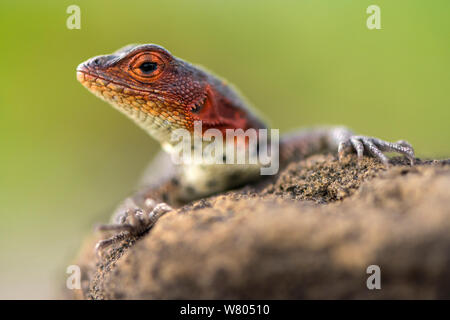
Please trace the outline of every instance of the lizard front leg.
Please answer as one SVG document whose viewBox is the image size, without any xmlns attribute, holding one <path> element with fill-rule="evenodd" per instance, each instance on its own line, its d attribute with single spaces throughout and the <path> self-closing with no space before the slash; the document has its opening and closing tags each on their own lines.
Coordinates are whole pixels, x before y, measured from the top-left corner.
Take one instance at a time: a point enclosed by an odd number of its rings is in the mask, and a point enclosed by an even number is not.
<svg viewBox="0 0 450 320">
<path fill-rule="evenodd" d="M 146 169 L 141 182 L 138 187 L 138 192 L 127 198 L 117 207 L 112 216 L 110 224 L 104 224 L 97 226 L 97 230 L 107 233 L 112 233 L 112 236 L 104 240 L 99 241 L 96 246 L 96 251 L 100 256 L 104 249 L 118 242 L 134 236 L 138 236 L 149 230 L 161 216 L 179 206 L 185 204 L 178 199 L 180 186 L 177 177 L 179 174 L 177 167 L 172 163 L 169 155 L 164 152 L 160 152 Z"/>
<path fill-rule="evenodd" d="M 415 155 L 413 147 L 408 142 L 401 140 L 394 143 L 368 136 L 356 135 L 349 129 L 344 127 L 322 127 L 307 129 L 291 133 L 283 137 L 280 143 L 280 159 L 281 163 L 287 163 L 290 159 L 297 158 L 303 158 L 309 155 L 325 151 L 334 152 L 338 152 L 339 158 L 348 152 L 356 152 L 359 160 L 363 157 L 364 153 L 377 158 L 387 165 L 389 164 L 389 158 L 382 152 L 396 152 L 405 156 L 410 160 L 411 164 L 414 164 Z"/>
<path fill-rule="evenodd" d="M 114 234 L 110 237 L 98 242 L 95 249 L 97 254 L 101 256 L 104 249 L 118 242 L 128 238 L 141 235 L 149 230 L 157 221 L 161 216 L 174 209 L 173 207 L 165 202 L 170 199 L 169 194 L 176 194 L 172 189 L 176 187 L 174 181 L 170 181 L 157 187 L 148 187 L 128 198 L 116 209 L 112 217 L 112 222 L 109 224 L 100 224 L 96 229 L 102 232 Z"/>
</svg>

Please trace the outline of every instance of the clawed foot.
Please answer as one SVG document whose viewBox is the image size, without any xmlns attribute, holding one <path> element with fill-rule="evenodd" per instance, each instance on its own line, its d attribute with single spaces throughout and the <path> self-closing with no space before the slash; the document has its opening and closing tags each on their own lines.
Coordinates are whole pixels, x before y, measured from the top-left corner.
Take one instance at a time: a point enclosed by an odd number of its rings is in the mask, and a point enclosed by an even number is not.
<svg viewBox="0 0 450 320">
<path fill-rule="evenodd" d="M 368 152 L 372 156 L 382 161 L 385 165 L 389 165 L 389 158 L 382 152 L 396 152 L 400 154 L 405 155 L 410 161 L 412 166 L 414 163 L 415 156 L 413 147 L 407 142 L 402 140 L 393 143 L 381 140 L 377 138 L 362 136 L 351 136 L 351 137 L 339 143 L 338 151 L 339 155 L 339 159 L 350 150 L 352 151 L 356 151 L 359 160 L 363 157 L 364 151 Z"/>
<path fill-rule="evenodd" d="M 99 225 L 96 229 L 103 232 L 113 232 L 116 234 L 107 239 L 99 241 L 96 245 L 95 249 L 98 256 L 102 255 L 104 249 L 118 242 L 134 236 L 139 236 L 151 228 L 162 215 L 172 210 L 172 209 L 167 203 L 159 203 L 159 204 L 152 206 L 152 210 L 144 210 L 139 208 L 135 209 L 129 209 L 118 216 L 118 223 L 112 224 Z"/>
</svg>

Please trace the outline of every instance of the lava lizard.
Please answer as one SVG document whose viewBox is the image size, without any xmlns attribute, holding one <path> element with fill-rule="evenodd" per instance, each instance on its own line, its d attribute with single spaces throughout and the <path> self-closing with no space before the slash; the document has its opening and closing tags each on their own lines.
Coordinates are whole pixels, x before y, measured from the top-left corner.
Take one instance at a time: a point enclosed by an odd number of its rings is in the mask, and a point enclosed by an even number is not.
<svg viewBox="0 0 450 320">
<path fill-rule="evenodd" d="M 150 174 L 145 175 L 144 182 L 139 191 L 125 200 L 116 210 L 113 215 L 111 224 L 99 226 L 100 230 L 113 232 L 115 235 L 98 243 L 96 248 L 99 253 L 106 247 L 128 237 L 142 234 L 151 228 L 161 215 L 177 207 L 195 200 L 240 186 L 261 177 L 258 170 L 250 170 L 246 165 L 173 164 L 170 157 L 173 152 L 171 134 L 178 129 L 184 129 L 191 133 L 194 131 L 194 121 L 201 121 L 203 130 L 213 128 L 224 132 L 228 129 L 268 129 L 265 124 L 235 88 L 222 79 L 201 67 L 193 65 L 174 56 L 163 47 L 153 44 L 129 45 L 109 55 L 96 56 L 80 64 L 77 69 L 77 80 L 93 93 L 129 117 L 160 143 L 164 151 L 159 154 L 147 170 Z M 292 158 L 298 159 L 316 153 L 325 151 L 336 152 L 341 156 L 345 153 L 356 151 L 359 159 L 366 153 L 379 159 L 387 165 L 390 161 L 382 152 L 395 152 L 405 155 L 413 164 L 415 151 L 407 141 L 388 142 L 372 137 L 354 135 L 350 129 L 340 127 L 321 127 L 305 129 L 282 136 L 279 143 L 279 160 L 282 165 Z"/>
</svg>

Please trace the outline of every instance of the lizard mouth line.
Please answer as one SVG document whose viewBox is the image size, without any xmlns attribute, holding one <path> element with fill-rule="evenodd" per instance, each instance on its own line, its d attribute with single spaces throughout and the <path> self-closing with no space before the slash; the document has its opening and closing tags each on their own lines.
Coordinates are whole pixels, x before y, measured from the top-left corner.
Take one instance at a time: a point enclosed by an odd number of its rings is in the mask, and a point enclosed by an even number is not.
<svg viewBox="0 0 450 320">
<path fill-rule="evenodd" d="M 107 79 L 95 73 L 90 72 L 85 70 L 80 70 L 81 67 L 77 68 L 77 78 L 80 83 L 90 82 L 100 84 L 95 81 L 99 79 L 105 82 L 105 84 L 100 83 L 103 87 L 107 87 L 107 85 L 111 83 L 119 87 L 123 90 L 115 90 L 111 88 L 108 88 L 118 93 L 123 93 L 124 89 L 134 90 L 137 94 L 150 94 L 155 95 L 157 99 L 165 102 L 169 102 L 180 105 L 176 100 L 168 97 L 161 99 L 160 95 L 165 93 L 161 91 L 146 90 L 138 89 L 122 83 L 116 82 L 117 81 Z M 189 105 L 181 105 L 182 107 L 193 108 L 201 108 L 205 100 L 205 97 L 201 100 L 193 103 Z M 94 79 L 88 79 L 84 76 L 86 75 Z M 84 75 L 82 78 L 78 76 L 80 74 Z"/>
<path fill-rule="evenodd" d="M 96 80 L 99 79 L 105 81 L 106 84 L 100 84 L 107 88 L 107 85 L 111 83 L 115 85 L 119 86 L 124 89 L 128 89 L 133 90 L 140 93 L 150 93 L 155 94 L 156 92 L 149 90 L 145 90 L 139 89 L 117 82 L 113 80 L 110 80 L 93 73 L 82 70 L 77 70 L 77 75 L 79 74 L 83 74 L 83 77 L 80 81 L 80 78 L 79 80 L 81 83 L 88 82 L 96 83 Z M 93 77 L 93 79 L 87 79 L 84 75 L 88 75 L 89 77 Z"/>
</svg>

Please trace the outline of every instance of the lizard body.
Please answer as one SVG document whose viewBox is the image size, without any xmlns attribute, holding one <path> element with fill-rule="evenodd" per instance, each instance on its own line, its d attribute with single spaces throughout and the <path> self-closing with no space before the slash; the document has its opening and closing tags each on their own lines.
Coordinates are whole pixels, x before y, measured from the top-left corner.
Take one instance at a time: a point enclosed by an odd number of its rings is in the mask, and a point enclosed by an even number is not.
<svg viewBox="0 0 450 320">
<path fill-rule="evenodd" d="M 215 129 L 224 134 L 228 130 L 268 129 L 266 125 L 233 86 L 206 70 L 177 58 L 160 46 L 152 44 L 129 45 L 109 55 L 93 57 L 77 67 L 77 79 L 93 93 L 129 117 L 160 143 L 164 151 L 168 154 L 174 153 L 174 143 L 170 136 L 178 129 L 183 129 L 193 135 L 195 122 L 201 122 L 203 133 L 210 129 Z M 173 165 L 168 156 L 161 155 L 153 166 L 148 169 L 151 173 L 137 193 L 123 202 L 116 211 L 113 220 L 114 224 L 103 226 L 101 230 L 113 230 L 121 233 L 99 243 L 98 248 L 102 248 L 121 239 L 128 234 L 139 234 L 147 230 L 155 223 L 159 216 L 172 209 L 171 206 L 178 206 L 203 197 L 239 186 L 259 178 L 261 164 L 189 164 Z M 360 158 L 365 152 L 388 164 L 388 159 L 382 151 L 393 151 L 406 155 L 413 162 L 414 152 L 409 143 L 402 141 L 391 143 L 376 138 L 354 135 L 349 129 L 342 127 L 319 127 L 292 133 L 282 137 L 277 152 L 281 166 L 292 158 L 300 158 L 322 151 L 338 151 L 340 155 L 350 150 L 356 151 Z"/>
</svg>

